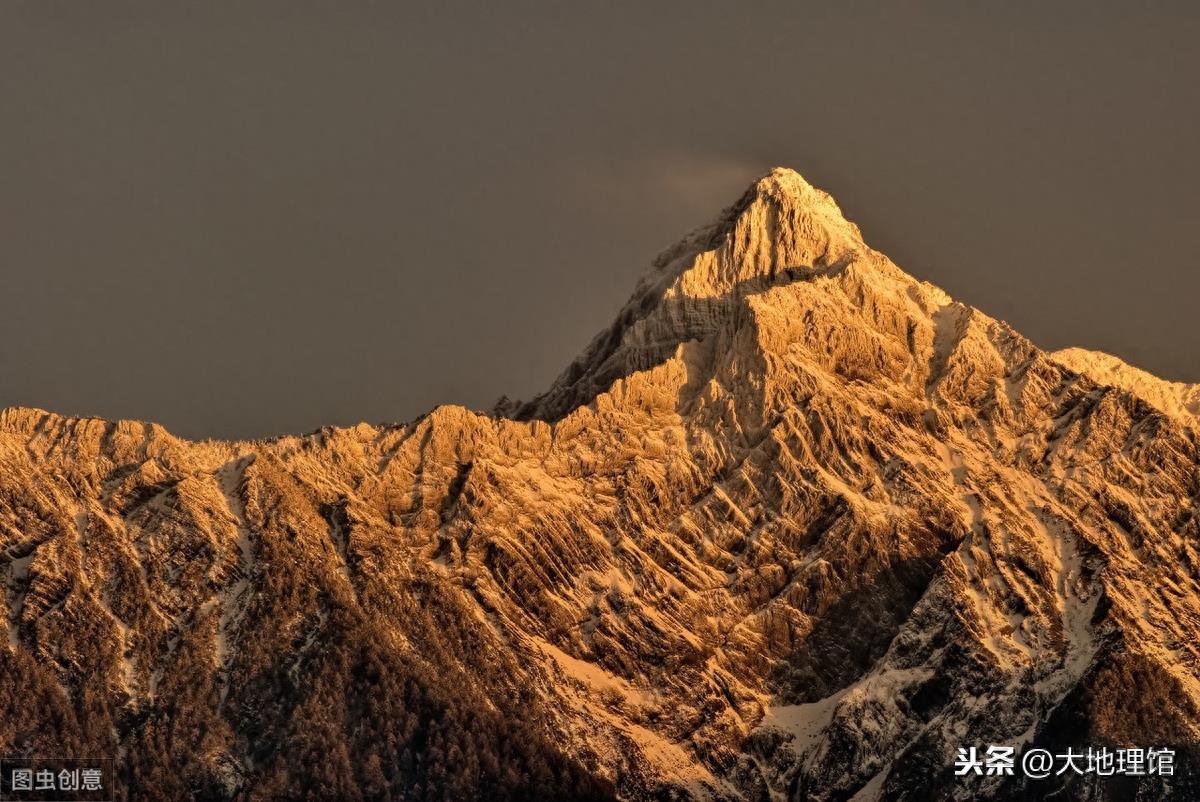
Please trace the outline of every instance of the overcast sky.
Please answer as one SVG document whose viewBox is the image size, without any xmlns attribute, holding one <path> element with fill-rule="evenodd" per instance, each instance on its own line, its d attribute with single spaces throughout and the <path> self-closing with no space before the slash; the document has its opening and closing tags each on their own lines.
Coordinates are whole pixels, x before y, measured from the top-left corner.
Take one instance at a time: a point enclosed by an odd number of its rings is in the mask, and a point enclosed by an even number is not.
<svg viewBox="0 0 1200 802">
<path fill-rule="evenodd" d="M 404 420 L 446 401 L 486 408 L 501 394 L 525 398 L 544 388 L 620 307 L 655 254 L 714 215 L 771 165 L 788 165 L 833 194 L 870 241 L 907 271 L 1010 323 L 1045 348 L 1075 345 L 1108 350 L 1166 377 L 1200 381 L 1200 275 L 1196 234 L 1200 200 L 1200 5 L 1181 3 L 1107 10 L 1103 3 L 882 4 L 654 3 L 93 3 L 0 3 L 0 405 L 32 405 L 67 413 L 156 420 L 185 436 L 263 436 L 339 424 Z"/>
</svg>

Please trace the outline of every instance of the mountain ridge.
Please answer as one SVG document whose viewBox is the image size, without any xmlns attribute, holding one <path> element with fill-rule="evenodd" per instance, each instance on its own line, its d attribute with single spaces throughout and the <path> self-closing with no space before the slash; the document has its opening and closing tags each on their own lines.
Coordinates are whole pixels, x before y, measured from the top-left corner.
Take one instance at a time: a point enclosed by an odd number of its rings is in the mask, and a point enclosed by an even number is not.
<svg viewBox="0 0 1200 802">
<path fill-rule="evenodd" d="M 1051 352 L 1053 357 L 1075 371 L 1087 374 L 1099 382 L 1117 386 L 1143 398 L 1166 413 L 1189 424 L 1200 423 L 1200 384 L 1166 380 L 1134 366 L 1115 356 L 1099 351 L 1074 347 Z"/>
<path fill-rule="evenodd" d="M 801 174 L 791 168 L 776 166 L 752 183 L 741 199 L 722 212 L 716 220 L 693 231 L 653 260 L 651 269 L 639 280 L 638 287 L 616 320 L 621 324 L 625 310 L 643 300 L 647 288 L 666 275 L 676 284 L 657 290 L 685 294 L 704 282 L 695 281 L 679 286 L 679 281 L 694 269 L 686 266 L 686 259 L 720 244 L 721 239 L 729 235 L 747 209 L 767 197 L 784 210 L 802 210 L 826 242 L 839 239 L 846 250 L 857 249 L 876 253 L 867 246 L 857 225 L 847 219 L 831 195 L 811 185 Z M 1098 381 L 1107 380 L 1173 415 L 1183 415 L 1185 420 L 1200 414 L 1200 385 L 1163 379 L 1103 352 L 1073 346 L 1048 353 L 1078 373 L 1086 373 Z M 203 438 L 186 440 L 192 442 L 266 443 L 288 438 L 314 435 L 329 428 L 353 428 L 357 426 L 394 427 L 418 421 L 438 408 L 461 406 L 452 402 L 440 405 L 409 422 L 370 423 L 363 421 L 345 426 L 325 426 L 305 433 L 287 433 L 261 438 Z M 111 419 L 88 415 L 64 415 L 39 408 L 16 405 L 0 409 L 0 426 L 4 415 L 50 415 L 70 420 L 159 425 L 144 419 Z M 529 418 L 540 399 L 552 392 L 554 386 L 527 402 L 506 397 L 487 411 L 499 417 Z M 774 279 L 778 268 L 769 261 L 765 272 L 759 259 L 749 261 L 756 275 Z M 946 304 L 953 300 L 940 288 L 926 282 L 919 282 L 935 298 Z M 911 280 L 919 281 L 901 272 L 884 257 L 884 263 Z M 612 330 L 598 334 L 588 349 Z M 815 260 L 810 253 L 808 261 L 830 261 L 827 255 Z M 680 274 L 672 274 L 671 267 L 682 268 Z M 570 372 L 570 365 L 554 384 Z"/>
</svg>

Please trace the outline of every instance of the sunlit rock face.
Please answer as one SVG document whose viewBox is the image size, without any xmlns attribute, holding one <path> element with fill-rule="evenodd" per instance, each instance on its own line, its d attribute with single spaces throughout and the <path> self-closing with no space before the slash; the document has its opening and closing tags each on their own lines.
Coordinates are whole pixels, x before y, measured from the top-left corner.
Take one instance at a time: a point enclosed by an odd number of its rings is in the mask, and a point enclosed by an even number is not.
<svg viewBox="0 0 1200 802">
<path fill-rule="evenodd" d="M 186 442 L 151 424 L 67 418 L 27 408 L 0 412 L 0 570 L 6 583 L 7 643 L 0 651 L 0 751 L 6 754 L 113 756 L 128 799 L 660 799 L 781 800 L 1195 799 L 1200 720 L 1199 463 L 1194 396 L 1096 356 L 1047 355 L 1009 327 L 909 276 L 867 245 L 830 197 L 780 168 L 756 182 L 734 206 L 659 257 L 615 320 L 540 398 L 499 403 L 491 415 L 445 406 L 408 425 L 332 429 L 262 442 Z M 1174 778 L 954 777 L 956 749 L 993 744 L 1027 747 L 1171 746 L 1177 750 Z"/>
</svg>

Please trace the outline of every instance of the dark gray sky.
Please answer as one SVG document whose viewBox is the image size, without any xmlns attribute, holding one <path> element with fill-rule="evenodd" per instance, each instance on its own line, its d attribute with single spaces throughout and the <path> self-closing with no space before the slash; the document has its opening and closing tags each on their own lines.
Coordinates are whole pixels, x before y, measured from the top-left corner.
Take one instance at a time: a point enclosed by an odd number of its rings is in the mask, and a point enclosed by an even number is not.
<svg viewBox="0 0 1200 802">
<path fill-rule="evenodd" d="M 917 4 L 673 3 L 95 3 L 10 0 L 0 5 L 0 405 L 33 405 L 69 413 L 153 419 L 186 436 L 261 436 L 339 423 L 408 419 L 443 401 L 485 407 L 502 393 L 524 398 L 544 387 L 615 313 L 654 254 L 731 202 L 756 175 L 775 164 L 794 167 L 834 195 L 871 242 L 916 275 L 1009 322 L 1047 348 L 1076 344 L 1110 351 L 1166 377 L 1200 381 L 1196 223 L 1200 205 L 1200 16 L 1195 3 L 1119 9 L 1100 3 Z"/>
</svg>

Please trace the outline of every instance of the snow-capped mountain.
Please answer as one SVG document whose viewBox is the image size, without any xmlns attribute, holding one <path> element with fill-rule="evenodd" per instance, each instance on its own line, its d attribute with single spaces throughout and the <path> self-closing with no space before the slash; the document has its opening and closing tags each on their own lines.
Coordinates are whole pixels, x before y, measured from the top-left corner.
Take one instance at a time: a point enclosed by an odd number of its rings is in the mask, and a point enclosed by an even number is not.
<svg viewBox="0 0 1200 802">
<path fill-rule="evenodd" d="M 0 412 L 0 570 L 6 582 L 7 646 L 0 650 L 0 751 L 9 755 L 110 755 L 126 799 L 340 799 L 1099 800 L 1200 798 L 1200 454 L 1197 387 L 1164 382 L 1099 353 L 1041 351 L 1007 325 L 910 276 L 868 245 L 831 198 L 790 170 L 774 169 L 719 218 L 659 256 L 617 317 L 543 395 L 527 402 L 502 401 L 490 415 L 446 405 L 407 425 L 342 427 L 262 442 L 184 442 L 154 424 L 69 418 L 26 408 Z M 1025 749 L 1174 748 L 1174 774 L 956 775 L 959 749 L 994 745 Z"/>
</svg>

